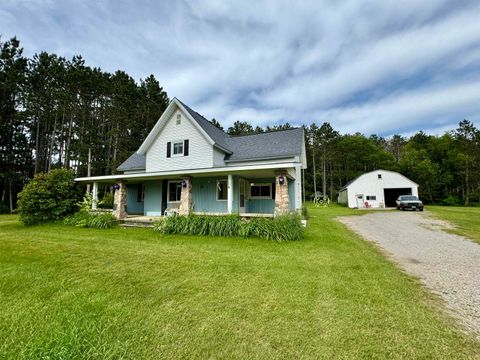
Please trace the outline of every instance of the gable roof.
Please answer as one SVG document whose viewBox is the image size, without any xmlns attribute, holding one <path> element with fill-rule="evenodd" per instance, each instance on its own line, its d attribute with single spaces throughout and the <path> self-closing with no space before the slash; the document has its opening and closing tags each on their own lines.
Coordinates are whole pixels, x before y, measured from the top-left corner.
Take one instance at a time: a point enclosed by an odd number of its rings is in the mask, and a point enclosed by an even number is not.
<svg viewBox="0 0 480 360">
<path fill-rule="evenodd" d="M 161 130 L 166 121 L 173 113 L 175 109 L 174 103 L 180 108 L 185 111 L 192 121 L 206 137 L 212 145 L 220 149 L 226 154 L 225 161 L 230 162 L 271 159 L 297 156 L 301 156 L 304 145 L 304 132 L 303 128 L 296 128 L 285 130 L 250 135 L 236 136 L 231 136 L 215 126 L 211 122 L 176 98 L 174 98 L 138 150 L 116 169 L 120 171 L 141 170 L 145 170 L 146 156 L 146 152 L 155 139 L 157 135 Z"/>
<path fill-rule="evenodd" d="M 360 175 L 347 182 L 340 190 L 341 191 L 347 190 L 348 187 L 357 180 L 361 177 L 372 173 L 385 172 L 387 172 L 399 175 L 400 176 L 414 184 L 418 186 L 418 184 L 413 181 L 402 174 L 398 172 L 388 170 L 378 169 L 377 169 Z"/>
<path fill-rule="evenodd" d="M 218 147 L 222 150 L 228 153 L 231 151 L 224 147 L 223 135 L 228 137 L 229 136 L 219 129 L 215 130 L 216 127 L 202 116 L 183 104 L 183 103 L 176 98 L 173 98 L 155 125 L 137 151 L 140 154 L 146 154 L 147 151 L 174 112 L 179 108 L 210 144 Z"/>
</svg>

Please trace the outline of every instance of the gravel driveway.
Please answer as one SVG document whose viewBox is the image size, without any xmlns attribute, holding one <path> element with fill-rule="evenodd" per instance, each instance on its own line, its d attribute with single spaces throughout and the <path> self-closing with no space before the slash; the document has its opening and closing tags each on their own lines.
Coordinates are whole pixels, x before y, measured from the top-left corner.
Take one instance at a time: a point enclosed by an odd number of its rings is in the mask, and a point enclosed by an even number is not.
<svg viewBox="0 0 480 360">
<path fill-rule="evenodd" d="M 434 219 L 427 213 L 386 211 L 357 216 L 342 217 L 338 219 L 366 239 L 376 243 L 396 262 L 409 273 L 419 278 L 430 289 L 441 296 L 453 313 L 465 326 L 480 338 L 480 245 L 462 237 L 441 230 L 452 226 L 447 223 Z"/>
</svg>

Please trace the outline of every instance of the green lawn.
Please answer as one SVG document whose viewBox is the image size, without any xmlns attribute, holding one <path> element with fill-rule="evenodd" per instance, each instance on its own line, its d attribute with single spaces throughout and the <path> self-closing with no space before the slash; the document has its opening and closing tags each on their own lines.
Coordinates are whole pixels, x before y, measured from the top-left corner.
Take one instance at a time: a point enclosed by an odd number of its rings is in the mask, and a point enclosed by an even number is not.
<svg viewBox="0 0 480 360">
<path fill-rule="evenodd" d="M 443 220 L 445 220 L 453 224 L 455 228 L 448 231 L 470 238 L 480 244 L 480 207 L 456 207 L 434 206 L 428 206 L 428 209 L 437 217 Z"/>
<path fill-rule="evenodd" d="M 96 230 L 65 227 L 59 224 L 28 228 L 21 225 L 15 216 L 0 216 L 0 359 L 156 358 L 268 359 L 275 358 L 305 359 L 314 358 L 416 358 L 457 359 L 478 357 L 479 343 L 461 333 L 439 309 L 439 302 L 389 262 L 370 244 L 363 241 L 332 219 L 336 216 L 354 213 L 348 209 L 334 207 L 327 209 L 311 209 L 309 225 L 305 240 L 298 242 L 278 243 L 254 239 L 161 236 L 148 229 L 126 229 Z"/>
</svg>

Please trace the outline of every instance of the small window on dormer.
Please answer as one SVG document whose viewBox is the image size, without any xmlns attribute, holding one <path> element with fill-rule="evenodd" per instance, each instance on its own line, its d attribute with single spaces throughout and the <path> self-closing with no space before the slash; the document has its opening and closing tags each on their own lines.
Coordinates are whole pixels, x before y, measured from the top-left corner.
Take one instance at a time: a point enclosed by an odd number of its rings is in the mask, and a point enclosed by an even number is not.
<svg viewBox="0 0 480 360">
<path fill-rule="evenodd" d="M 378 179 L 382 179 L 382 174 L 378 174 Z"/>
<path fill-rule="evenodd" d="M 181 114 L 177 114 L 176 121 L 176 125 L 180 125 L 181 123 Z"/>
</svg>

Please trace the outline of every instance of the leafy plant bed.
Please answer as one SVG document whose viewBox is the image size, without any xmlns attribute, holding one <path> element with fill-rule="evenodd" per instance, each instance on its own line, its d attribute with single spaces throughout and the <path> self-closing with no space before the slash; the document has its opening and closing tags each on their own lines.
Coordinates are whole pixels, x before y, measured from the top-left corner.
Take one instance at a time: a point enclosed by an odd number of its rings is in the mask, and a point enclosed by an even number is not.
<svg viewBox="0 0 480 360">
<path fill-rule="evenodd" d="M 114 216 L 109 212 L 91 212 L 84 210 L 82 210 L 64 219 L 64 224 L 71 226 L 91 228 L 105 229 L 114 227 L 118 225 L 118 222 Z"/>
<path fill-rule="evenodd" d="M 304 228 L 301 222 L 301 217 L 297 215 L 286 215 L 278 216 L 272 219 L 268 218 L 260 218 L 244 219 L 237 215 L 214 216 L 198 215 L 191 215 L 189 216 L 175 216 L 162 218 L 154 223 L 154 230 L 164 234 L 199 235 L 221 236 L 232 237 L 255 237 L 278 241 L 284 241 L 299 240 L 303 238 Z"/>
</svg>

